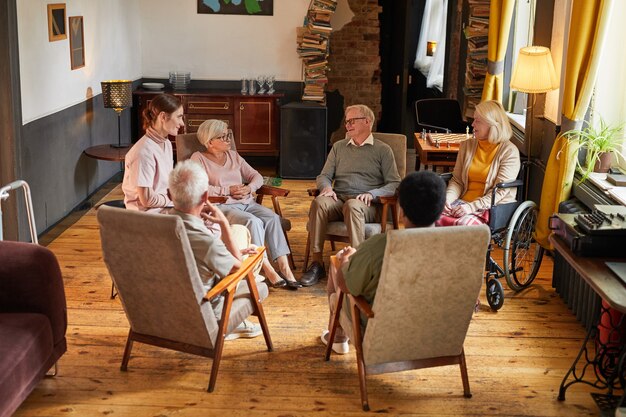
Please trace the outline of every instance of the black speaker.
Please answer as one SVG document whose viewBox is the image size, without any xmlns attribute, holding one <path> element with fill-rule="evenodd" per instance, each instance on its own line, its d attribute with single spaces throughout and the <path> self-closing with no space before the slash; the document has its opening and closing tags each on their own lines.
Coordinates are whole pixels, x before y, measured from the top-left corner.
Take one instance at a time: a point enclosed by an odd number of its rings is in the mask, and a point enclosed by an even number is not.
<svg viewBox="0 0 626 417">
<path fill-rule="evenodd" d="M 308 179 L 315 178 L 321 171 L 326 160 L 327 108 L 316 103 L 298 102 L 292 102 L 281 107 L 280 174 L 281 178 Z"/>
</svg>

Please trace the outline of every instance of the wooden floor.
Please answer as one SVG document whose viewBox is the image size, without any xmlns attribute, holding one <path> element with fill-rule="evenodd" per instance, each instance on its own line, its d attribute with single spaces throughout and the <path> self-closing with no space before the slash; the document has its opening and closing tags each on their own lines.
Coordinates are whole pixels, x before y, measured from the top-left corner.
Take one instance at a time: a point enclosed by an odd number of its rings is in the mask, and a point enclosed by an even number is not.
<svg viewBox="0 0 626 417">
<path fill-rule="evenodd" d="M 66 231 L 49 233 L 42 240 L 58 256 L 64 276 L 68 307 L 68 351 L 59 362 L 59 374 L 40 383 L 18 411 L 17 416 L 235 416 L 367 415 L 360 408 L 358 380 L 353 352 L 344 356 L 333 356 L 330 362 L 323 362 L 323 348 L 318 338 L 327 321 L 327 305 L 323 284 L 293 292 L 274 289 L 264 304 L 275 348 L 274 353 L 265 352 L 263 338 L 227 342 L 214 394 L 206 392 L 211 362 L 207 359 L 136 343 L 127 373 L 119 370 L 128 326 L 120 301 L 109 299 L 111 282 L 103 262 L 94 209 L 65 221 Z M 368 377 L 370 404 L 373 411 L 396 415 L 447 416 L 471 415 L 492 416 L 576 416 L 599 414 L 586 386 L 572 386 L 564 403 L 556 400 L 559 384 L 575 355 L 585 332 L 550 286 L 552 259 L 545 258 L 536 285 L 515 295 L 507 288 L 505 306 L 497 313 L 489 311 L 482 293 L 483 308 L 473 318 L 465 345 L 470 383 L 474 398 L 464 399 L 458 366 L 452 366 Z M 290 238 L 298 267 L 302 266 L 305 238 L 305 218 L 310 200 L 305 191 L 313 182 L 290 180 L 282 184 L 293 191 L 281 205 L 293 224 Z M 121 196 L 118 185 L 106 198 L 115 199 Z M 453 252 L 441 256 L 453 261 Z"/>
</svg>

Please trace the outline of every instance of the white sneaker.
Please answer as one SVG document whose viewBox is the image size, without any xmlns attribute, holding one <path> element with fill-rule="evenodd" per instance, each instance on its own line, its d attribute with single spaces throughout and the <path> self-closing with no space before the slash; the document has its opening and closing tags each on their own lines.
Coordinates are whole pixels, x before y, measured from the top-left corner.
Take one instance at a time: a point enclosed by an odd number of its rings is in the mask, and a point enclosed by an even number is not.
<svg viewBox="0 0 626 417">
<path fill-rule="evenodd" d="M 349 345 L 348 341 L 344 341 L 346 342 L 342 342 L 334 343 L 332 345 L 332 349 L 335 353 L 340 354 L 345 354 L 349 353 Z M 328 345 L 328 340 L 329 330 L 324 330 L 321 336 L 321 340 L 324 345 Z"/>
<path fill-rule="evenodd" d="M 225 340 L 234 340 L 240 338 L 253 338 L 258 336 L 262 334 L 262 330 L 260 325 L 252 322 L 248 320 L 244 320 L 241 324 L 225 337 Z"/>
</svg>

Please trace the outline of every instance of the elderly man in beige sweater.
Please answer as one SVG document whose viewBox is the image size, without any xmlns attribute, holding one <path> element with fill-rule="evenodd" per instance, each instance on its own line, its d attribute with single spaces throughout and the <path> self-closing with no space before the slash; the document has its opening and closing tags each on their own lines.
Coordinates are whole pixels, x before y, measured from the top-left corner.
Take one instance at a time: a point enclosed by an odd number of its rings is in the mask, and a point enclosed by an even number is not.
<svg viewBox="0 0 626 417">
<path fill-rule="evenodd" d="M 345 114 L 346 138 L 335 143 L 330 152 L 321 173 L 316 180 L 317 187 L 320 192 L 310 206 L 308 226 L 311 238 L 312 258 L 311 266 L 302 276 L 300 281 L 303 286 L 315 285 L 325 274 L 322 256 L 326 227 L 329 222 L 342 220 L 346 223 L 352 247 L 357 248 L 365 239 L 365 223 L 377 221 L 380 214 L 375 203 L 379 197 L 392 196 L 401 181 L 392 151 L 388 145 L 373 138 L 371 131 L 375 120 L 372 110 L 364 105 L 354 105 L 346 108 Z"/>
</svg>

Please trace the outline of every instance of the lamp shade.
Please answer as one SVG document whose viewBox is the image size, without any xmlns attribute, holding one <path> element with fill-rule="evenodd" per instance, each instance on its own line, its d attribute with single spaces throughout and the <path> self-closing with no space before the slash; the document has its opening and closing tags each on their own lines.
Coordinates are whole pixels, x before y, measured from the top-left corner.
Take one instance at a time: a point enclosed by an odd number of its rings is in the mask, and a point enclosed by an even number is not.
<svg viewBox="0 0 626 417">
<path fill-rule="evenodd" d="M 555 72 L 554 66 L 549 48 L 540 46 L 528 46 L 520 49 L 519 54 L 513 72 L 510 84 L 511 89 L 526 93 L 543 93 L 559 88 L 559 81 Z"/>
<path fill-rule="evenodd" d="M 111 80 L 101 82 L 104 105 L 105 108 L 113 108 L 119 111 L 127 107 L 132 107 L 132 82 L 128 80 Z"/>
</svg>

